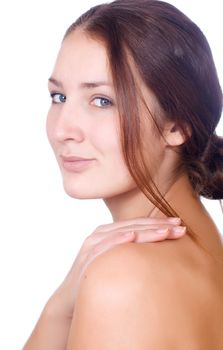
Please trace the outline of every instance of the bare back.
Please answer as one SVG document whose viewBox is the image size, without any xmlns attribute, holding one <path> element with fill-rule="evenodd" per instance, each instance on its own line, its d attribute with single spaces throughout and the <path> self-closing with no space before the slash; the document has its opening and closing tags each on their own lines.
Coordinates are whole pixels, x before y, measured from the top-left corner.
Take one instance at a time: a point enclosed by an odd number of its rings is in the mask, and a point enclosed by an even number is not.
<svg viewBox="0 0 223 350">
<path fill-rule="evenodd" d="M 166 241 L 159 244 L 159 246 L 153 244 L 149 246 L 145 244 L 137 247 L 141 252 L 145 259 L 145 274 L 149 271 L 150 276 L 146 277 L 148 290 L 154 289 L 152 292 L 156 299 L 156 304 L 159 304 L 162 311 L 157 313 L 157 320 L 155 315 L 154 321 L 160 329 L 160 337 L 162 337 L 163 330 L 167 341 L 166 348 L 182 350 L 194 349 L 199 350 L 219 350 L 223 349 L 223 335 L 222 331 L 223 319 L 223 255 L 218 255 L 218 259 L 208 254 L 188 237 L 185 237 L 178 241 L 174 242 L 170 242 Z M 150 282 L 151 270 L 153 271 L 152 286 Z M 147 313 L 152 312 L 148 306 Z M 160 349 L 162 349 L 163 339 L 160 345 Z"/>
</svg>

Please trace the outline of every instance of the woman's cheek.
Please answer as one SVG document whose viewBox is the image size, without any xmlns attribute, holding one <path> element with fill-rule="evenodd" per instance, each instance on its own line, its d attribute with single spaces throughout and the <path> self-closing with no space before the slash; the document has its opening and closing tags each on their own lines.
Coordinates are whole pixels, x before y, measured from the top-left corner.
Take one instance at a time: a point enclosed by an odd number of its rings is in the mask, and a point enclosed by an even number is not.
<svg viewBox="0 0 223 350">
<path fill-rule="evenodd" d="M 106 119 L 108 120 L 104 120 L 100 125 L 94 126 L 93 131 L 92 139 L 97 149 L 98 149 L 103 153 L 110 151 L 110 152 L 114 151 L 115 152 L 121 153 L 121 149 L 120 132 L 119 133 L 117 122 L 112 117 Z"/>
</svg>

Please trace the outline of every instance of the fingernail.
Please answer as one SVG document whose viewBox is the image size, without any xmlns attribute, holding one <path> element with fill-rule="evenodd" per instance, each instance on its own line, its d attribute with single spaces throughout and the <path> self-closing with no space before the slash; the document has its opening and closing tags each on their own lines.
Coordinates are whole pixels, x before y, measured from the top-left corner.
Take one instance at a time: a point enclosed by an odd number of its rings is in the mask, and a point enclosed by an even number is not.
<svg viewBox="0 0 223 350">
<path fill-rule="evenodd" d="M 173 227 L 172 230 L 175 234 L 182 234 L 186 232 L 186 227 L 184 226 L 181 226 L 177 227 Z"/>
<path fill-rule="evenodd" d="M 180 218 L 176 218 L 172 217 L 174 218 L 168 218 L 168 220 L 172 223 L 176 223 L 176 224 L 181 222 L 181 219 Z"/>
<path fill-rule="evenodd" d="M 167 234 L 169 230 L 170 229 L 166 228 L 164 229 L 158 229 L 156 232 L 159 234 Z"/>
<path fill-rule="evenodd" d="M 124 237 L 131 237 L 135 235 L 135 232 L 133 231 L 131 231 L 126 233 L 125 232 Z"/>
</svg>

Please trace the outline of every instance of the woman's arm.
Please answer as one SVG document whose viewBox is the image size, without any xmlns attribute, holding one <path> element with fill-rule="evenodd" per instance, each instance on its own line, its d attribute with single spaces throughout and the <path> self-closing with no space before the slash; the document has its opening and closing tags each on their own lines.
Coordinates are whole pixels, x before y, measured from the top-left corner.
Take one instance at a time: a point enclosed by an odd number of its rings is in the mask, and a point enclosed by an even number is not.
<svg viewBox="0 0 223 350">
<path fill-rule="evenodd" d="M 65 314 L 63 309 L 61 307 L 61 303 L 60 296 L 55 293 L 50 299 L 47 303 L 43 310 L 37 323 L 30 337 L 25 345 L 23 349 L 26 350 L 65 350 L 66 348 L 67 340 L 70 328 L 72 318 Z"/>
</svg>

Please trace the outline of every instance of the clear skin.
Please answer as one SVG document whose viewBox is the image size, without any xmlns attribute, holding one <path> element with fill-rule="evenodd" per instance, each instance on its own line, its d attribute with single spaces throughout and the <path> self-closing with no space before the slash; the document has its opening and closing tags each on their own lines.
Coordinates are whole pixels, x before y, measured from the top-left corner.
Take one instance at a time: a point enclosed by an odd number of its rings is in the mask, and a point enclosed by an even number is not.
<svg viewBox="0 0 223 350">
<path fill-rule="evenodd" d="M 49 81 L 49 89 L 51 94 L 55 94 L 52 99 L 53 103 L 49 111 L 47 121 L 47 133 L 62 174 L 65 191 L 74 198 L 103 198 L 108 206 L 115 221 L 132 218 L 133 214 L 126 212 L 125 217 L 123 213 L 128 207 L 129 199 L 134 198 L 134 216 L 147 216 L 153 207 L 137 188 L 127 169 L 122 155 L 119 134 L 118 111 L 116 106 L 114 90 L 105 48 L 103 44 L 84 35 L 81 31 L 78 30 L 66 38 L 59 53 L 53 73 Z M 172 124 L 167 124 L 165 130 L 165 143 L 162 137 L 155 135 L 152 126 L 146 118 L 145 122 L 146 136 L 149 141 L 147 149 L 152 148 L 152 157 L 149 161 L 155 164 L 158 160 L 159 168 L 154 176 L 159 187 L 163 192 L 167 191 L 171 181 L 169 174 L 175 165 L 178 157 L 167 145 L 171 144 L 175 146 L 180 144 L 184 141 L 180 132 L 171 133 Z M 76 156 L 93 160 L 85 170 L 73 172 L 65 169 L 60 156 Z M 142 91 L 152 112 L 157 110 L 157 102 L 150 92 L 143 86 Z M 143 214 L 141 210 L 142 201 L 145 209 Z M 60 101 L 65 98 L 65 103 Z"/>
<path fill-rule="evenodd" d="M 47 133 L 61 171 L 65 190 L 69 195 L 75 198 L 103 198 L 109 208 L 116 223 L 115 225 L 99 227 L 87 241 L 93 242 L 93 246 L 85 243 L 74 266 L 81 265 L 80 277 L 88 265 L 94 258 L 117 243 L 128 240 L 133 240 L 138 242 L 160 240 L 167 237 L 168 231 L 167 221 L 159 222 L 144 220 L 122 222 L 137 217 L 146 217 L 153 208 L 146 197 L 139 191 L 129 173 L 122 155 L 119 134 L 118 111 L 116 105 L 114 90 L 105 48 L 103 44 L 88 37 L 82 31 L 78 30 L 66 38 L 58 55 L 55 67 L 49 82 L 49 88 L 52 98 L 52 104 L 48 114 L 47 123 Z M 154 158 L 163 160 L 156 178 L 161 177 L 162 171 L 165 175 L 165 181 L 159 181 L 158 186 L 166 190 L 167 174 L 174 161 L 166 151 L 167 143 L 163 142 L 162 137 L 158 138 L 154 133 L 151 126 L 147 130 L 147 136 L 156 151 Z M 78 157 L 91 160 L 86 166 L 73 170 L 64 165 L 64 157 L 66 164 L 67 157 Z M 185 227 L 174 227 L 168 238 L 175 238 L 185 233 Z M 144 87 L 144 93 L 151 103 L 150 109 L 155 110 L 157 103 Z M 168 171 L 163 169 L 168 163 Z M 128 232 L 127 237 L 120 233 Z M 134 215 L 131 214 L 134 207 Z M 68 163 L 72 166 L 72 161 Z M 80 260 L 81 264 L 76 262 Z"/>
<path fill-rule="evenodd" d="M 130 242 L 138 243 L 149 242 L 157 242 L 167 239 L 176 239 L 182 237 L 185 233 L 185 228 L 180 225 L 182 221 L 178 218 L 148 218 L 148 213 L 152 208 L 147 199 L 138 190 L 128 171 L 123 159 L 119 137 L 118 112 L 115 103 L 115 97 L 105 49 L 99 42 L 89 39 L 81 31 L 77 31 L 64 40 L 59 52 L 53 72 L 49 81 L 49 90 L 52 97 L 52 102 L 47 119 L 47 133 L 61 171 L 65 190 L 69 195 L 75 198 L 102 198 L 110 209 L 115 223 L 100 226 L 90 235 L 86 239 L 68 274 L 62 283 L 48 301 L 36 326 L 24 349 L 37 349 L 47 346 L 47 349 L 61 350 L 65 348 L 72 318 L 75 308 L 76 297 L 81 279 L 88 265 L 98 256 L 117 245 Z M 93 159 L 87 166 L 73 171 L 64 166 L 64 157 L 77 157 Z M 114 178 L 114 169 L 116 169 L 116 175 Z M 151 95 L 146 97 L 151 99 Z M 153 138 L 153 133 L 149 132 Z"/>
<path fill-rule="evenodd" d="M 82 277 L 87 274 L 91 282 L 91 266 L 97 266 L 98 256 L 105 257 L 107 251 L 115 252 L 115 247 L 126 246 L 130 243 L 139 243 L 143 247 L 145 243 L 156 242 L 184 237 L 181 241 L 185 241 L 183 250 L 191 244 L 191 240 L 185 236 L 185 228 L 181 226 L 180 219 L 167 219 L 159 212 L 137 188 L 129 173 L 122 156 L 119 135 L 118 113 L 115 100 L 115 96 L 105 48 L 102 43 L 86 36 L 81 30 L 76 30 L 65 39 L 61 46 L 53 72 L 49 82 L 49 89 L 52 96 L 52 104 L 48 114 L 47 123 L 47 133 L 61 171 L 65 191 L 73 198 L 103 198 L 114 219 L 114 223 L 100 226 L 86 239 L 67 276 L 49 300 L 35 328 L 24 349 L 29 350 L 45 349 L 54 350 L 85 348 L 82 342 L 86 338 L 86 334 L 75 333 L 76 326 L 74 321 L 76 299 L 83 281 Z M 184 136 L 170 123 L 166 123 L 164 130 L 164 138 L 155 135 L 151 125 L 146 118 L 145 128 L 148 141 L 148 149 L 152 146 L 150 162 L 154 164 L 158 162 L 159 168 L 153 168 L 153 175 L 158 187 L 166 194 L 170 202 L 182 215 L 193 229 L 197 229 L 196 224 L 197 218 L 201 219 L 205 228 L 208 224 L 213 238 L 203 234 L 206 241 L 212 247 L 215 252 L 219 253 L 219 239 L 211 224 L 203 219 L 204 211 L 199 202 L 194 196 L 186 177 L 179 179 L 177 187 L 169 175 L 174 168 L 178 160 L 177 155 L 171 148 L 184 143 Z M 157 102 L 155 98 L 142 83 L 136 73 L 142 88 L 142 92 L 149 103 L 150 110 L 157 111 Z M 97 345 L 97 339 L 92 339 L 85 349 L 92 348 L 95 343 L 95 349 L 101 350 Z M 182 206 L 182 197 L 190 204 L 190 212 Z M 98 322 L 90 317 L 84 323 Z M 196 220 L 189 220 L 194 212 L 196 212 Z M 99 276 L 103 272 L 99 263 Z M 80 157 L 91 161 L 78 160 Z M 178 185 L 182 189 L 179 196 Z M 102 265 L 107 266 L 106 260 Z M 161 255 L 165 257 L 165 250 Z M 116 343 L 112 348 L 117 348 Z M 142 119 L 144 112 L 142 108 Z"/>
</svg>

